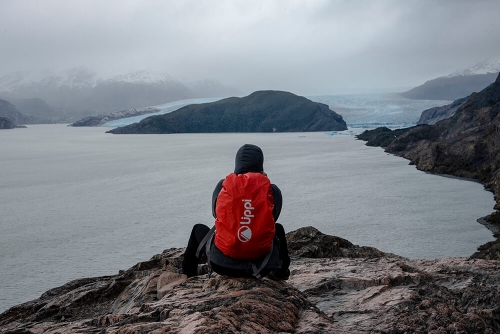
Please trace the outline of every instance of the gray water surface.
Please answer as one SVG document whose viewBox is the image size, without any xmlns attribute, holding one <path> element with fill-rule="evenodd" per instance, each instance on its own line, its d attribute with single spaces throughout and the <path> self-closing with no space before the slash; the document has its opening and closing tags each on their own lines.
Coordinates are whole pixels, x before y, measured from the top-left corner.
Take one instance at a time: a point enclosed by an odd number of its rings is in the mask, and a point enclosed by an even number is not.
<svg viewBox="0 0 500 334">
<path fill-rule="evenodd" d="M 384 153 L 382 149 L 370 147 L 350 136 L 332 136 L 322 133 L 128 135 L 105 134 L 104 128 L 74 128 L 63 125 L 33 125 L 26 129 L 0 130 L 0 312 L 12 306 L 38 297 L 47 290 L 78 278 L 115 274 L 170 247 L 185 247 L 193 223 L 213 224 L 211 213 L 211 196 L 216 183 L 233 170 L 235 153 L 242 144 L 251 143 L 261 146 L 265 156 L 265 168 L 272 181 L 282 189 L 284 202 L 280 221 L 287 231 L 311 225 L 325 233 L 343 237 L 356 244 L 370 246 L 411 258 L 430 258 L 470 256 L 478 246 L 493 239 L 491 232 L 476 222 L 477 218 L 490 214 L 494 204 L 492 193 L 485 191 L 480 183 L 427 174 L 417 170 L 404 159 Z"/>
</svg>

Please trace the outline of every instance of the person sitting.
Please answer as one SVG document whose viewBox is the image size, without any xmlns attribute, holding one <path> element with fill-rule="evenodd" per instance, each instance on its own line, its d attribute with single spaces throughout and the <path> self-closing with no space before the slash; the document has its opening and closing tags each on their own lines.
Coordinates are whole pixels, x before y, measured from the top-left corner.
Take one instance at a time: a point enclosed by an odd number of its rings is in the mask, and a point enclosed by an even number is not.
<svg viewBox="0 0 500 334">
<path fill-rule="evenodd" d="M 263 168 L 264 157 L 262 151 L 257 145 L 245 144 L 236 153 L 234 173 L 229 174 L 225 179 L 219 181 L 213 192 L 212 201 L 212 213 L 215 219 L 215 226 L 211 229 L 203 224 L 197 224 L 193 227 L 184 256 L 182 264 L 182 272 L 189 277 L 197 275 L 197 267 L 202 257 L 206 258 L 209 268 L 209 275 L 212 270 L 219 274 L 234 277 L 268 277 L 275 280 L 287 280 L 290 274 L 289 266 L 290 262 L 284 229 L 282 225 L 277 223 L 282 207 L 282 195 L 280 190 L 275 184 L 271 184 L 269 179 Z"/>
</svg>

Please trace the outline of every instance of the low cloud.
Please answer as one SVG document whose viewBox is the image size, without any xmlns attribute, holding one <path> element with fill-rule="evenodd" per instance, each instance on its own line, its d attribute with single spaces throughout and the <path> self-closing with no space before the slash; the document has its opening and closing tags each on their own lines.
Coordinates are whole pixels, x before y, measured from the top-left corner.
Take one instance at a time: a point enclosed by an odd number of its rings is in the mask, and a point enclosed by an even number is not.
<svg viewBox="0 0 500 334">
<path fill-rule="evenodd" d="M 85 65 L 105 77 L 142 69 L 163 71 L 181 80 L 213 79 L 236 87 L 246 92 L 262 89 L 280 89 L 302 94 L 331 94 L 351 92 L 380 91 L 414 86 L 428 80 L 472 65 L 486 58 L 500 56 L 500 1 L 397 1 L 239 1 L 105 1 L 5 0 L 0 2 L 0 75 L 17 70 L 48 68 L 60 69 Z"/>
</svg>

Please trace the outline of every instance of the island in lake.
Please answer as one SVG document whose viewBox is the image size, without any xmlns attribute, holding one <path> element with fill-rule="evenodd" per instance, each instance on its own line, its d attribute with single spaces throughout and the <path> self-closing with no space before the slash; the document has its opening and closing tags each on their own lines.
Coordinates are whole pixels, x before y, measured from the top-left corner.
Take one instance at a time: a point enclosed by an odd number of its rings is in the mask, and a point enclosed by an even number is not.
<svg viewBox="0 0 500 334">
<path fill-rule="evenodd" d="M 347 130 L 347 126 L 342 117 L 333 111 L 325 104 L 314 102 L 304 97 L 298 96 L 288 92 L 278 91 L 257 91 L 245 97 L 239 98 L 233 97 L 210 103 L 193 105 L 189 105 L 167 114 L 148 117 L 140 122 L 108 131 L 108 133 L 121 134 L 156 134 L 179 133 L 212 133 L 235 132 L 297 132 L 320 131 L 340 131 Z"/>
</svg>

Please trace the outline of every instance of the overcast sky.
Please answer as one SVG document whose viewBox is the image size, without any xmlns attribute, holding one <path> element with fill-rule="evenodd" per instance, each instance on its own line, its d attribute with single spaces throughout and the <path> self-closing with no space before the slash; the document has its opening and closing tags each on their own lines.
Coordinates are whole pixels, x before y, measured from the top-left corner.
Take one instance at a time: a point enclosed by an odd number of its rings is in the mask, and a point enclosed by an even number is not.
<svg viewBox="0 0 500 334">
<path fill-rule="evenodd" d="M 500 56 L 500 0 L 494 0 L 437 0 L 333 1 L 209 0 L 178 1 L 154 0 L 42 0 L 36 1 L 0 0 L 0 75 L 19 70 L 47 68 L 62 69 L 85 65 L 104 77 L 143 69 L 163 71 L 182 81 L 212 79 L 235 87 L 246 93 L 262 89 L 275 89 L 291 91 L 298 94 L 336 94 L 356 92 L 376 92 L 416 86 L 430 79 L 469 67 L 486 58 Z"/>
</svg>

